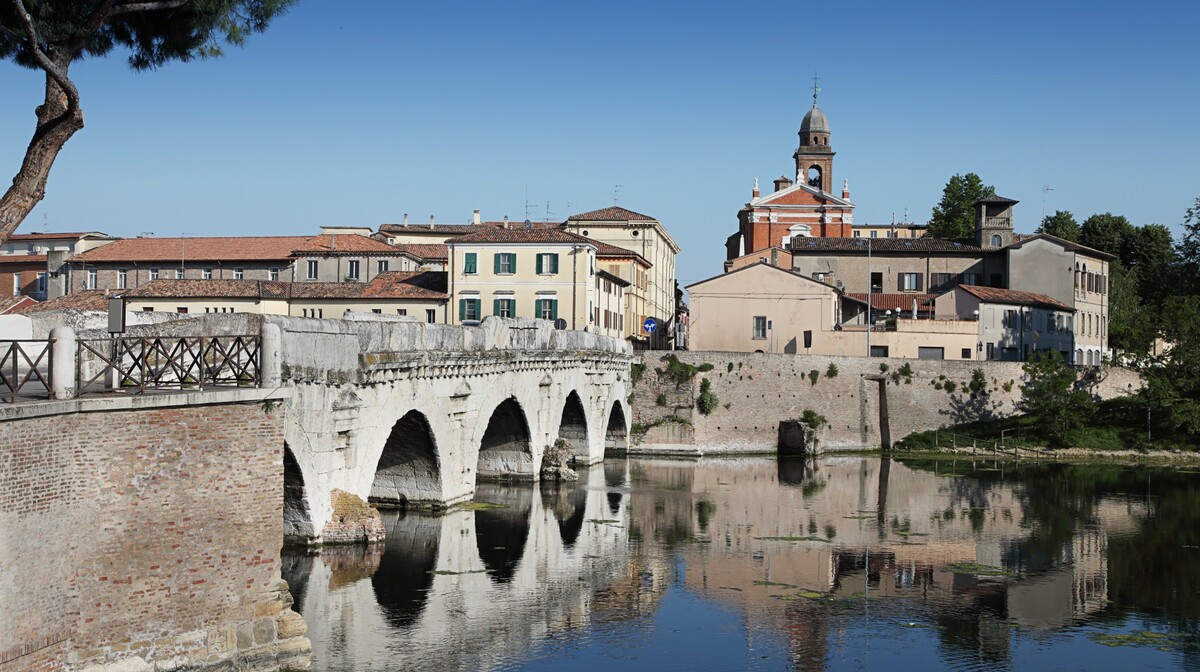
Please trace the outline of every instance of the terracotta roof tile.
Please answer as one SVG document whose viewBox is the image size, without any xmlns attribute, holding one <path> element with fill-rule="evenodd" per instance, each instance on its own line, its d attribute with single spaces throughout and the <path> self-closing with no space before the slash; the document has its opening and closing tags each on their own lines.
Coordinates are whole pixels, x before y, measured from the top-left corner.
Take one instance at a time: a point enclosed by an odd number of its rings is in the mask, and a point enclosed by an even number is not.
<svg viewBox="0 0 1200 672">
<path fill-rule="evenodd" d="M 877 311 L 886 311 L 886 310 L 911 312 L 914 300 L 918 302 L 918 312 L 928 312 L 932 309 L 927 306 L 931 295 L 922 293 L 871 293 L 870 298 L 871 307 Z M 865 304 L 868 300 L 868 293 L 853 293 L 847 292 L 846 296 Z"/>
<path fill-rule="evenodd" d="M 974 245 L 933 238 L 922 237 L 909 239 L 875 238 L 794 238 L 790 252 L 794 255 L 801 255 L 808 252 L 839 251 L 867 254 L 868 248 L 874 253 L 893 252 L 915 253 L 944 252 L 959 252 L 977 254 L 982 252 L 981 248 Z"/>
<path fill-rule="evenodd" d="M 657 221 L 655 218 L 635 212 L 619 206 L 612 206 L 570 216 L 567 221 Z"/>
<path fill-rule="evenodd" d="M 289 300 L 294 299 L 417 299 L 446 300 L 447 275 L 443 272 L 386 272 L 380 274 L 367 283 L 341 282 L 307 282 L 291 283 L 255 280 L 158 279 L 125 293 L 128 298 L 248 298 Z"/>
<path fill-rule="evenodd" d="M 11 296 L 0 299 L 0 314 L 18 314 L 33 306 L 38 304 L 38 301 L 28 296 L 20 295 L 22 296 Z"/>
<path fill-rule="evenodd" d="M 134 298 L 270 298 L 281 299 L 287 296 L 288 283 L 273 281 L 249 280 L 228 280 L 172 279 L 160 278 L 126 292 L 124 296 Z"/>
<path fill-rule="evenodd" d="M 109 293 L 102 290 L 89 290 L 62 296 L 19 309 L 20 313 L 42 312 L 63 310 L 107 311 Z"/>
<path fill-rule="evenodd" d="M 381 233 L 420 233 L 437 232 L 452 235 L 461 235 L 475 232 L 485 228 L 510 228 L 523 227 L 525 222 L 514 220 L 506 221 L 485 221 L 478 224 L 436 224 L 432 227 L 420 224 L 382 224 L 379 229 Z M 549 228 L 558 228 L 562 226 L 562 222 L 540 222 L 531 220 L 532 228 L 544 229 Z"/>
<path fill-rule="evenodd" d="M 11 255 L 0 255 L 0 264 L 37 264 L 44 266 L 47 260 L 47 255 L 43 254 L 15 254 Z"/>
<path fill-rule="evenodd" d="M 179 262 L 181 257 L 189 261 L 254 261 L 261 260 L 286 262 L 294 250 L 305 244 L 313 236 L 275 236 L 271 237 L 229 237 L 139 238 L 119 240 L 74 256 L 71 261 L 91 263 L 120 262 Z"/>
<path fill-rule="evenodd" d="M 585 237 L 556 228 L 526 228 L 522 225 L 509 228 L 482 228 L 474 232 L 460 237 L 446 240 L 447 244 L 474 243 L 536 243 L 559 244 L 585 244 L 595 247 L 595 241 Z"/>
<path fill-rule="evenodd" d="M 42 240 L 77 239 L 89 236 L 108 238 L 107 234 L 100 232 L 62 232 L 58 233 L 50 232 L 42 232 L 38 233 L 20 233 L 11 235 L 6 242 L 28 242 Z"/>
<path fill-rule="evenodd" d="M 443 271 L 426 271 L 424 272 L 392 272 L 382 273 L 368 283 L 363 294 L 364 298 L 447 299 L 447 274 Z"/>
<path fill-rule="evenodd" d="M 396 244 L 392 246 L 401 252 L 409 255 L 423 262 L 428 261 L 444 261 L 448 260 L 448 245 L 442 244 L 408 243 L 410 244 Z"/>
<path fill-rule="evenodd" d="M 597 249 L 597 259 L 624 258 L 631 258 L 641 262 L 647 266 L 650 266 L 650 262 L 644 259 L 640 254 L 615 245 L 587 238 Z"/>
<path fill-rule="evenodd" d="M 1074 308 L 1048 296 L 1036 293 L 1016 290 L 970 285 L 959 285 L 959 288 L 975 296 L 984 302 L 1035 306 L 1074 312 Z"/>
<path fill-rule="evenodd" d="M 321 234 L 310 238 L 293 250 L 295 255 L 318 253 L 327 255 L 348 254 L 396 254 L 396 249 L 391 245 L 365 236 L 354 234 Z"/>
</svg>

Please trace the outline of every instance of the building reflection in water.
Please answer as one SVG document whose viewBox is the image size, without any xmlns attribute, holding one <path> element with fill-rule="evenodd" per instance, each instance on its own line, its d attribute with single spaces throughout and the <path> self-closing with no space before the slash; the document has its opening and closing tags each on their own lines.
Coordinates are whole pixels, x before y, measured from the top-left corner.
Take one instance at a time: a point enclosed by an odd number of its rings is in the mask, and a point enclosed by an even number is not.
<svg viewBox="0 0 1200 672">
<path fill-rule="evenodd" d="M 671 588 L 680 587 L 739 613 L 747 641 L 779 641 L 794 670 L 816 670 L 868 664 L 873 651 L 909 653 L 933 666 L 1011 666 L 1022 643 L 1090 621 L 1167 610 L 1185 631 L 1200 621 L 1200 563 L 1177 554 L 1155 560 L 1167 582 L 1180 587 L 1189 597 L 1177 600 L 1166 589 L 1141 591 L 1147 581 L 1139 546 L 1165 546 L 1196 539 L 1200 501 L 1193 483 L 1157 500 L 1132 494 L 1142 475 L 1115 468 L 1110 471 L 1040 465 L 1016 468 L 988 461 L 925 462 L 835 456 L 817 461 L 760 459 L 612 461 L 584 470 L 579 485 L 481 486 L 476 499 L 503 506 L 436 516 L 387 514 L 387 545 L 374 549 L 327 549 L 318 557 L 288 556 L 285 571 L 310 628 L 319 670 L 514 669 L 537 648 L 565 633 L 584 633 L 590 628 L 645 628 Z M 1183 521 L 1169 527 L 1176 541 L 1159 539 L 1154 515 L 1166 507 Z"/>
</svg>

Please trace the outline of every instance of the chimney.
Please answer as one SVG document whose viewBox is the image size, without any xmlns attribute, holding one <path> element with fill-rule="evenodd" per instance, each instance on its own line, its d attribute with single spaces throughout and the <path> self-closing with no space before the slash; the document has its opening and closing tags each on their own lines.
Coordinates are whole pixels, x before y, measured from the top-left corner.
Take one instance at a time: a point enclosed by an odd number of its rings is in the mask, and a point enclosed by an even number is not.
<svg viewBox="0 0 1200 672">
<path fill-rule="evenodd" d="M 429 228 L 432 229 L 435 227 L 435 216 L 431 213 L 429 220 Z"/>
<path fill-rule="evenodd" d="M 408 213 L 404 213 L 403 222 L 402 226 L 408 227 L 409 219 Z"/>
<path fill-rule="evenodd" d="M 473 212 L 473 218 L 472 223 L 475 225 L 480 225 L 481 223 L 480 210 L 476 208 Z"/>
<path fill-rule="evenodd" d="M 850 192 L 848 184 L 848 179 L 844 180 L 842 195 L 842 199 L 847 200 L 850 198 Z M 893 218 L 894 220 L 894 213 Z"/>
<path fill-rule="evenodd" d="M 332 251 L 336 251 L 336 246 L 335 235 L 332 233 L 329 234 L 330 240 L 330 248 Z"/>
<path fill-rule="evenodd" d="M 508 230 L 509 226 L 509 220 L 508 216 L 504 216 L 503 221 L 503 228 Z"/>
<path fill-rule="evenodd" d="M 793 186 L 793 181 L 785 176 L 782 176 L 774 180 L 774 184 L 775 192 L 777 192 L 790 187 Z"/>
<path fill-rule="evenodd" d="M 754 184 L 752 192 L 752 198 L 756 199 L 760 197 L 760 192 L 757 178 L 754 179 Z"/>
</svg>

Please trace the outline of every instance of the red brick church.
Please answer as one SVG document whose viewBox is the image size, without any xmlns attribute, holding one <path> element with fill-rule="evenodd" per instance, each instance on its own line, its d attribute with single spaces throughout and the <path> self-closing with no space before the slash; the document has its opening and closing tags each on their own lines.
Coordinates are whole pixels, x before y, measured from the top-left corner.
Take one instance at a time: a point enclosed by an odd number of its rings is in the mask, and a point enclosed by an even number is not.
<svg viewBox="0 0 1200 672">
<path fill-rule="evenodd" d="M 761 196 L 756 179 L 751 199 L 738 213 L 739 231 L 727 240 L 727 259 L 732 259 L 773 247 L 788 249 L 792 237 L 852 237 L 852 212 L 855 206 L 849 200 L 848 181 L 844 181 L 840 197 L 833 194 L 833 159 L 835 152 L 831 149 L 829 123 L 817 104 L 818 89 L 814 89 L 812 109 L 804 116 L 799 132 L 800 145 L 794 154 L 796 173 L 795 181 L 784 175 L 774 181 L 774 192 Z"/>
</svg>

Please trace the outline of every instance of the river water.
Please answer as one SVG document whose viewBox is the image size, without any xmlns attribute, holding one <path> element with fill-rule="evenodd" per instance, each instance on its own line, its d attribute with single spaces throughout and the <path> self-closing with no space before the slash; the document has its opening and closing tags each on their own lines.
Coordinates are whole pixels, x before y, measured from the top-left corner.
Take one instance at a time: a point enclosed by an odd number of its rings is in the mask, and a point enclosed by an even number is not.
<svg viewBox="0 0 1200 672">
<path fill-rule="evenodd" d="M 807 462 L 757 458 L 690 461 L 614 460 L 581 471 L 580 482 L 562 486 L 480 485 L 475 501 L 500 506 L 433 516 L 385 512 L 386 545 L 326 550 L 320 556 L 284 555 L 284 570 L 313 639 L 314 671 L 447 670 L 920 670 L 953 669 L 1071 670 L 1200 669 L 1200 472 L 1191 470 L 940 460 L 829 457 Z"/>
</svg>

